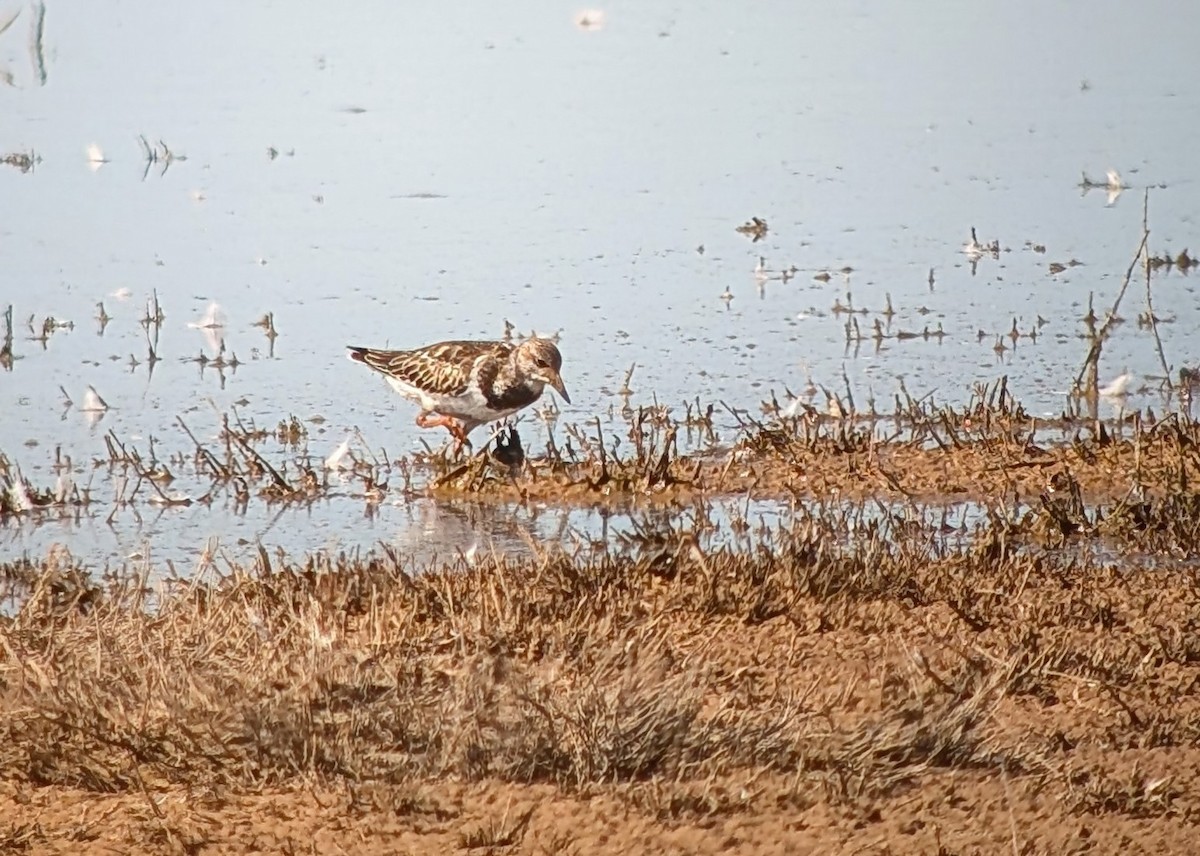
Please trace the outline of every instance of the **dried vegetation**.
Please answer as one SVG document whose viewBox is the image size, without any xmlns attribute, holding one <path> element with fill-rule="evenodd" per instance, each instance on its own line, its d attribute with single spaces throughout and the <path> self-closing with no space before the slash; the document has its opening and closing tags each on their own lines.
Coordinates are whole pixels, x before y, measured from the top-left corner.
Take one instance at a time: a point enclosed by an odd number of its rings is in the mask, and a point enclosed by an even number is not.
<svg viewBox="0 0 1200 856">
<path fill-rule="evenodd" d="M 905 518 L 814 505 L 754 553 L 702 548 L 696 531 L 661 522 L 642 526 L 623 551 L 573 557 L 555 549 L 521 561 L 498 556 L 415 574 L 398 554 L 273 566 L 265 551 L 254 567 L 232 569 L 224 576 L 148 585 L 146 578 L 118 574 L 97 580 L 61 556 L 2 568 L 9 609 L 0 622 L 0 779 L 12 789 L 64 789 L 145 806 L 145 847 L 196 851 L 231 838 L 205 811 L 248 795 L 320 789 L 352 816 L 407 818 L 455 849 L 575 842 L 533 803 L 477 816 L 463 807 L 462 787 L 540 788 L 544 800 L 610 800 L 648 822 L 642 843 L 679 826 L 707 829 L 742 818 L 834 812 L 848 828 L 895 832 L 883 819 L 930 787 L 972 789 L 1024 806 L 1052 798 L 1062 819 L 1122 823 L 1148 819 L 1182 829 L 1200 819 L 1196 781 L 1176 766 L 1199 742 L 1200 572 L 1193 566 L 1149 572 L 1108 560 L 1075 533 L 1073 550 L 1031 548 L 1017 526 L 994 513 L 957 546 Z M 1196 529 L 1163 524 L 1184 501 L 1178 491 L 1142 513 L 1136 527 L 1195 557 Z M 1057 492 L 1078 500 L 1085 527 L 1118 529 L 1132 512 L 1099 516 L 1068 483 Z M 979 827 L 958 842 L 987 848 L 1006 844 L 1009 832 Z M 40 829 L 44 836 L 102 835 L 106 820 L 90 828 Z M 32 827 L 13 825 L 4 843 L 20 848 Z M 191 809 L 165 799 L 181 789 L 196 799 Z M 909 830 L 914 846 L 932 841 L 928 828 Z"/>
</svg>

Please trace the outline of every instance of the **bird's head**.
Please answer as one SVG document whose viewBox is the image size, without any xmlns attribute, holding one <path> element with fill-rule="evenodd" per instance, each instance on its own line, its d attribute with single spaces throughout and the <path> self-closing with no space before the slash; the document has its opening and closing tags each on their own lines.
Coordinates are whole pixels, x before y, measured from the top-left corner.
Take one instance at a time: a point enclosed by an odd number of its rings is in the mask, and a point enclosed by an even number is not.
<svg viewBox="0 0 1200 856">
<path fill-rule="evenodd" d="M 560 375 L 562 360 L 560 352 L 551 340 L 540 338 L 531 338 L 518 345 L 514 354 L 516 365 L 522 375 L 552 386 L 568 405 L 570 399 Z"/>
</svg>

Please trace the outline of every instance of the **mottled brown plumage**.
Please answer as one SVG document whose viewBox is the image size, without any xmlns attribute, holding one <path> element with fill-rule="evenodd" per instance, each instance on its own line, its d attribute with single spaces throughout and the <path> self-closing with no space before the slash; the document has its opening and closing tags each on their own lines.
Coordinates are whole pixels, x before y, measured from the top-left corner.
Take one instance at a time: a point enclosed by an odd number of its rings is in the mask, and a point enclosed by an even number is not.
<svg viewBox="0 0 1200 856">
<path fill-rule="evenodd" d="M 508 358 L 513 346 L 502 342 L 460 341 L 447 341 L 412 350 L 379 350 L 351 346 L 351 359 L 359 361 L 391 378 L 397 378 L 430 394 L 445 395 L 460 395 L 466 390 L 475 362 L 481 357 L 488 356 L 490 361 Z"/>
<path fill-rule="evenodd" d="M 502 419 L 535 402 L 549 383 L 569 403 L 569 399 L 560 376 L 561 356 L 556 346 L 548 339 L 532 338 L 518 344 L 490 341 L 447 341 L 412 350 L 381 350 L 350 346 L 350 358 L 379 371 L 398 392 L 422 406 L 416 423 L 423 427 L 446 427 L 461 445 L 471 430 L 486 422 Z"/>
</svg>

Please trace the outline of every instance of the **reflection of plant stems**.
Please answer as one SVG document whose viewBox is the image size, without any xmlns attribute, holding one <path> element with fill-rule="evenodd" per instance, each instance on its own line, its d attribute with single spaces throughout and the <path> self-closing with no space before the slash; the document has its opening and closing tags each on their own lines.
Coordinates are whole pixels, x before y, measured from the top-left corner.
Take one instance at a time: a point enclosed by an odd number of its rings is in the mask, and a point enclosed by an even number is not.
<svg viewBox="0 0 1200 856">
<path fill-rule="evenodd" d="M 33 28 L 33 41 L 31 49 L 36 74 L 40 85 L 44 86 L 47 81 L 47 74 L 45 66 L 43 41 L 44 37 L 44 26 L 46 10 L 44 3 L 39 2 L 34 5 L 35 18 Z"/>
<path fill-rule="evenodd" d="M 10 16 L 7 21 L 0 22 L 0 34 L 2 34 L 9 29 L 19 16 L 21 10 L 19 9 Z"/>
</svg>

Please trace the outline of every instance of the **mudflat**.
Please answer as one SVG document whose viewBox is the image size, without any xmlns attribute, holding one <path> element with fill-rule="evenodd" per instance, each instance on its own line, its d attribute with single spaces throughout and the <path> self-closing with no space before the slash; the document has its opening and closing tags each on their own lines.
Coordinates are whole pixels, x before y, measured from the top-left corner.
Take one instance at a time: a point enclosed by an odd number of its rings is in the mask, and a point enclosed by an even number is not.
<svg viewBox="0 0 1200 856">
<path fill-rule="evenodd" d="M 900 853 L 1188 852 L 1200 813 L 1200 596 L 1195 424 L 1176 419 L 1052 447 L 986 437 L 923 445 L 951 473 L 993 455 L 993 473 L 1040 473 L 1019 513 L 1012 511 L 1011 487 L 977 477 L 967 495 L 992 511 L 952 532 L 903 505 L 811 503 L 748 549 L 713 546 L 685 516 L 657 515 L 617 548 L 545 546 L 522 559 L 484 554 L 414 574 L 395 553 L 281 564 L 268 556 L 220 575 L 152 584 L 134 574 L 91 575 L 64 554 L 3 566 L 10 605 L 0 624 L 0 845 L 14 852 L 123 852 Z M 829 442 L 807 444 L 829 483 L 839 470 L 856 483 L 872 476 L 871 461 L 919 452 L 886 445 L 855 467 Z M 782 445 L 741 448 L 735 467 L 779 468 Z M 919 468 L 905 465 L 897 479 L 918 479 Z"/>
</svg>

